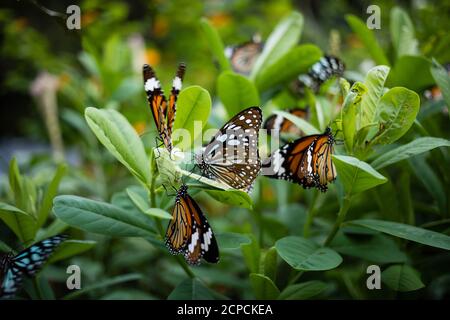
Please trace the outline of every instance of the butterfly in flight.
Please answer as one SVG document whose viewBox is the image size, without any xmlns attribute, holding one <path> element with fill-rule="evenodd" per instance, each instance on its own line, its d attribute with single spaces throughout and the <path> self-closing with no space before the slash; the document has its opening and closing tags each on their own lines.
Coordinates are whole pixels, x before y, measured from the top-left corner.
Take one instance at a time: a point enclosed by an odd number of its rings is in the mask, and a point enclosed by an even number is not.
<svg viewBox="0 0 450 320">
<path fill-rule="evenodd" d="M 301 93 L 306 86 L 315 92 L 318 92 L 322 84 L 329 79 L 334 76 L 338 77 L 342 76 L 345 70 L 345 65 L 342 60 L 334 56 L 330 55 L 326 55 L 323 57 L 311 67 L 307 74 L 299 75 L 297 79 L 294 83 L 294 90 Z"/>
<path fill-rule="evenodd" d="M 327 128 L 323 134 L 318 134 L 306 136 L 286 144 L 272 153 L 269 158 L 264 160 L 263 167 L 265 176 L 270 178 L 286 180 L 301 185 L 305 188 L 315 187 L 324 193 L 327 189 L 327 184 L 333 182 L 336 177 L 336 170 L 332 161 L 333 147 L 335 140 L 330 128 Z"/>
<path fill-rule="evenodd" d="M 208 144 L 204 146 L 202 152 L 195 155 L 195 160 L 203 176 L 224 184 L 233 188 L 248 192 L 252 189 L 253 184 L 261 169 L 261 163 L 258 148 L 259 131 L 262 123 L 262 113 L 260 107 L 251 107 L 242 111 L 236 115 L 230 120 L 216 133 Z"/>
<path fill-rule="evenodd" d="M 0 276 L 1 282 L 0 295 L 0 299 L 9 299 L 13 298 L 20 287 L 24 276 L 32 277 L 38 272 L 49 257 L 60 244 L 68 238 L 64 235 L 57 235 L 41 241 L 27 248 L 16 255 L 10 253 L 4 256 L 0 261 Z"/>
<path fill-rule="evenodd" d="M 233 70 L 238 73 L 246 75 L 250 74 L 256 60 L 261 53 L 263 48 L 263 44 L 259 35 L 255 35 L 252 40 L 236 46 L 230 46 L 225 49 L 225 56 L 230 60 Z"/>
<path fill-rule="evenodd" d="M 167 150 L 171 153 L 173 147 L 171 138 L 172 136 L 173 125 L 175 120 L 177 98 L 182 86 L 182 82 L 185 72 L 186 67 L 184 63 L 180 63 L 175 77 L 173 80 L 171 92 L 168 103 L 167 101 L 160 84 L 153 69 L 148 65 L 144 63 L 143 70 L 144 88 L 147 95 L 148 102 L 156 125 L 159 136 Z"/>
<path fill-rule="evenodd" d="M 274 114 L 269 116 L 264 123 L 264 130 L 265 128 L 270 136 L 272 130 L 297 136 L 302 136 L 305 134 L 295 124 L 281 115 Z M 285 111 L 289 113 L 305 120 L 307 120 L 309 116 L 309 110 L 307 109 L 294 108 Z"/>
<path fill-rule="evenodd" d="M 201 258 L 204 258 L 207 262 L 216 263 L 219 261 L 219 249 L 213 232 L 206 218 L 198 205 L 192 197 L 187 192 L 187 187 L 184 183 L 177 192 L 174 208 L 172 214 L 172 219 L 168 225 L 165 238 L 166 244 L 172 254 L 183 254 L 186 260 L 190 264 L 195 265 L 199 264 Z"/>
</svg>

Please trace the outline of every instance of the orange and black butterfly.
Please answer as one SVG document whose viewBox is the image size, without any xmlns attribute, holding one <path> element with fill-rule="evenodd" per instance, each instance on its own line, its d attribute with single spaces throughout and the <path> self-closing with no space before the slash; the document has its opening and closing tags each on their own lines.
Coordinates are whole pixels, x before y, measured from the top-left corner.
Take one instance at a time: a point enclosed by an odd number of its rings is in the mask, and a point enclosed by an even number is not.
<svg viewBox="0 0 450 320">
<path fill-rule="evenodd" d="M 258 142 L 259 132 L 262 122 L 262 113 L 260 107 L 250 107 L 240 112 L 227 122 L 216 134 L 207 145 L 204 146 L 202 152 L 195 156 L 196 163 L 200 169 L 203 176 L 225 184 L 233 188 L 249 192 L 254 182 L 260 171 L 261 165 L 258 148 Z"/>
<path fill-rule="evenodd" d="M 333 147 L 335 140 L 330 128 L 327 128 L 323 134 L 316 134 L 303 137 L 285 145 L 271 154 L 269 158 L 265 160 L 263 164 L 264 170 L 264 175 L 270 178 L 286 180 L 301 185 L 305 188 L 315 187 L 324 192 L 327 190 L 327 184 L 333 182 L 336 177 L 336 170 L 332 161 Z"/>
<path fill-rule="evenodd" d="M 145 89 L 150 107 L 157 129 L 160 138 L 170 154 L 173 146 L 171 138 L 176 112 L 176 104 L 177 98 L 182 86 L 182 82 L 186 66 L 182 63 L 178 65 L 178 70 L 174 79 L 173 80 L 171 92 L 168 103 L 167 101 L 160 84 L 153 69 L 149 65 L 145 64 L 143 68 L 144 89 Z"/>
<path fill-rule="evenodd" d="M 236 46 L 230 46 L 225 49 L 225 53 L 226 57 L 230 60 L 233 71 L 242 74 L 246 75 L 250 74 L 256 60 L 261 53 L 263 48 L 263 44 L 259 35 L 255 35 L 252 40 Z"/>
<path fill-rule="evenodd" d="M 264 124 L 264 129 L 266 129 L 268 134 L 271 135 L 271 130 L 278 131 L 281 133 L 286 133 L 291 134 L 297 136 L 303 136 L 304 134 L 294 123 L 282 116 L 274 114 L 274 115 L 269 116 L 266 120 Z M 300 118 L 307 120 L 309 115 L 308 109 L 293 108 L 285 111 Z"/>
<path fill-rule="evenodd" d="M 213 232 L 206 218 L 198 205 L 194 200 L 187 192 L 187 187 L 184 183 L 178 190 L 172 215 L 172 219 L 169 223 L 166 233 L 166 244 L 172 254 L 183 254 L 187 262 L 194 265 L 199 264 L 201 258 L 204 258 L 207 262 L 216 263 L 219 261 L 219 249 Z"/>
</svg>

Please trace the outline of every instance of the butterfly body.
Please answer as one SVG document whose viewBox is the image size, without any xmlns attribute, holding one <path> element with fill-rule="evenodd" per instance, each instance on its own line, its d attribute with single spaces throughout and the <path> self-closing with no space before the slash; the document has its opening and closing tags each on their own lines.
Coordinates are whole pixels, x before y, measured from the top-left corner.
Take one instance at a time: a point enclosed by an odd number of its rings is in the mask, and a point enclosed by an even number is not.
<svg viewBox="0 0 450 320">
<path fill-rule="evenodd" d="M 196 202 L 187 192 L 187 186 L 183 184 L 177 192 L 174 208 L 172 214 L 172 219 L 169 223 L 166 233 L 166 244 L 172 254 L 183 254 L 187 262 L 194 265 L 199 264 L 201 258 L 204 258 L 207 262 L 216 263 L 219 261 L 219 252 L 217 243 L 212 229 L 202 211 Z"/>
<path fill-rule="evenodd" d="M 242 111 L 236 115 L 221 128 L 206 146 L 205 145 L 200 154 L 196 154 L 195 159 L 198 166 L 203 176 L 225 184 L 235 189 L 248 191 L 252 188 L 253 183 L 260 171 L 261 165 L 258 148 L 259 131 L 262 123 L 262 113 L 260 107 L 251 107 Z"/>
<path fill-rule="evenodd" d="M 43 264 L 47 261 L 49 257 L 54 251 L 67 237 L 63 235 L 57 235 L 41 241 L 20 252 L 20 253 L 14 256 L 14 255 L 10 253 L 4 256 L 0 264 L 0 268 L 2 279 L 0 293 L 0 298 L 6 299 L 13 298 L 15 294 L 20 287 L 24 276 L 34 276 L 41 268 Z"/>
<path fill-rule="evenodd" d="M 264 161 L 265 175 L 270 178 L 285 180 L 301 185 L 305 188 L 310 188 L 315 187 L 324 192 L 327 190 L 327 184 L 334 181 L 336 177 L 336 170 L 332 161 L 333 145 L 335 141 L 330 129 L 328 127 L 324 133 L 303 137 L 285 145 L 271 154 L 269 158 Z"/>
</svg>

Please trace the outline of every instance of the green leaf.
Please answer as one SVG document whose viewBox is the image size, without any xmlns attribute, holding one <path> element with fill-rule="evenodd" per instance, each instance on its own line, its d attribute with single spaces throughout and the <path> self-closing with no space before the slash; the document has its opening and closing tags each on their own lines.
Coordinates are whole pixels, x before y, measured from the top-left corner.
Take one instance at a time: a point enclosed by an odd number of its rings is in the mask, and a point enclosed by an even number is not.
<svg viewBox="0 0 450 320">
<path fill-rule="evenodd" d="M 5 211 L 13 213 L 26 215 L 31 217 L 28 213 L 16 207 L 6 203 L 2 202 L 0 202 L 0 209 L 1 211 Z"/>
<path fill-rule="evenodd" d="M 401 146 L 382 154 L 371 163 L 372 167 L 379 169 L 383 168 L 392 164 L 422 153 L 426 152 L 435 148 L 442 147 L 450 147 L 450 141 L 445 139 L 440 138 L 428 137 L 422 137 L 417 139 L 416 139 L 409 143 Z"/>
<path fill-rule="evenodd" d="M 390 68 L 386 66 L 381 65 L 370 69 L 366 76 L 364 83 L 367 89 L 367 93 L 362 97 L 361 104 L 361 114 L 360 129 L 370 124 L 375 120 L 375 116 L 378 103 L 383 94 L 384 90 L 384 85 L 390 70 Z"/>
<path fill-rule="evenodd" d="M 431 73 L 434 79 L 441 90 L 445 101 L 448 107 L 450 104 L 450 76 L 445 68 L 439 64 L 436 60 L 433 59 L 432 66 L 430 70 Z"/>
<path fill-rule="evenodd" d="M 62 299 L 66 300 L 70 300 L 95 290 L 104 289 L 109 287 L 127 282 L 135 281 L 142 279 L 142 275 L 134 273 L 127 274 L 118 276 L 104 280 L 97 281 L 94 285 L 87 286 L 79 290 L 77 290 L 67 295 Z"/>
<path fill-rule="evenodd" d="M 85 109 L 85 117 L 87 122 L 91 129 L 100 141 L 114 156 L 119 161 L 135 176 L 142 182 L 146 184 L 150 183 L 150 163 L 141 140 L 134 129 L 124 116 L 114 110 L 101 110 L 90 107 Z"/>
<path fill-rule="evenodd" d="M 275 110 L 274 113 L 283 117 L 289 120 L 290 121 L 305 133 L 305 135 L 320 134 L 320 131 L 311 124 L 305 120 L 290 113 L 283 111 L 279 110 Z"/>
<path fill-rule="evenodd" d="M 255 85 L 250 80 L 243 76 L 230 71 L 226 71 L 221 73 L 217 81 L 217 92 L 219 97 L 226 109 L 229 116 L 231 117 L 248 107 L 260 105 L 259 95 Z"/>
<path fill-rule="evenodd" d="M 368 164 L 353 157 L 337 155 L 332 155 L 334 163 L 336 167 L 339 179 L 342 181 L 345 190 L 347 194 L 355 194 L 369 189 L 383 183 L 387 182 L 387 179 L 379 173 Z"/>
<path fill-rule="evenodd" d="M 400 250 L 394 240 L 380 234 L 378 234 L 368 238 L 366 237 L 362 238 L 360 237 L 353 239 L 345 235 L 337 236 L 331 244 L 331 247 L 338 252 L 342 254 L 362 259 L 365 261 L 370 261 L 378 264 L 406 262 L 407 258 L 406 254 Z"/>
<path fill-rule="evenodd" d="M 273 281 L 277 280 L 276 279 L 277 269 L 277 257 L 278 259 L 277 251 L 275 247 L 271 247 L 265 254 L 264 259 L 264 275 L 271 279 Z"/>
<path fill-rule="evenodd" d="M 391 70 L 386 81 L 386 87 L 392 87 L 401 86 L 419 92 L 435 83 L 430 71 L 431 63 L 427 58 L 420 56 L 406 56 L 406 55 L 399 58 Z"/>
<path fill-rule="evenodd" d="M 249 244 L 241 244 L 241 250 L 243 254 L 244 260 L 247 266 L 251 273 L 258 273 L 260 268 L 260 265 L 261 253 L 259 245 L 257 241 L 253 235 L 251 235 L 251 243 Z"/>
<path fill-rule="evenodd" d="M 198 121 L 202 129 L 206 125 L 211 109 L 211 98 L 208 91 L 199 86 L 190 86 L 180 92 L 177 103 L 177 113 L 174 125 L 174 130 L 172 139 L 175 145 L 182 150 L 186 150 L 191 147 L 195 139 L 199 137 L 201 133 L 201 130 L 194 130 L 194 121 Z M 185 129 L 183 130 L 177 130 L 179 129 Z"/>
<path fill-rule="evenodd" d="M 142 198 L 140 194 L 132 189 L 133 188 L 129 188 L 128 187 L 126 191 L 129 197 L 136 206 L 141 212 L 150 216 L 156 217 L 162 219 L 172 219 L 172 215 L 166 211 L 159 208 L 151 208 L 146 200 Z"/>
<path fill-rule="evenodd" d="M 372 30 L 368 29 L 366 24 L 359 18 L 353 15 L 346 15 L 345 18 L 353 32 L 357 35 L 359 39 L 364 45 L 369 52 L 371 56 L 378 65 L 389 65 L 389 62 L 387 58 L 379 44 Z"/>
<path fill-rule="evenodd" d="M 407 265 L 393 265 L 388 268 L 381 273 L 381 278 L 382 282 L 386 284 L 390 289 L 397 291 L 405 292 L 417 290 L 422 288 L 425 286 L 421 280 L 418 272 L 413 268 Z"/>
<path fill-rule="evenodd" d="M 200 25 L 204 33 L 209 47 L 213 54 L 215 58 L 219 64 L 222 71 L 227 70 L 231 70 L 230 62 L 226 57 L 224 53 L 225 51 L 224 46 L 220 37 L 217 31 L 209 22 L 205 17 L 200 20 Z"/>
<path fill-rule="evenodd" d="M 10 248 L 7 244 L 0 240 L 0 252 L 8 253 L 9 252 L 13 251 L 12 248 Z"/>
<path fill-rule="evenodd" d="M 359 82 L 355 82 L 352 86 L 349 92 L 345 98 L 342 109 L 342 127 L 344 136 L 344 140 L 347 151 L 351 154 L 353 150 L 356 132 L 358 128 L 357 119 L 358 109 L 361 103 L 363 97 L 367 91 L 365 85 Z"/>
<path fill-rule="evenodd" d="M 216 238 L 219 246 L 222 249 L 237 249 L 241 247 L 241 245 L 251 244 L 251 240 L 247 235 L 238 233 L 227 232 L 223 232 L 223 233 L 216 234 Z"/>
<path fill-rule="evenodd" d="M 413 241 L 430 246 L 450 250 L 450 237 L 444 234 L 409 225 L 388 221 L 369 219 L 362 219 L 360 220 L 355 220 L 347 222 L 346 224 L 360 226 L 388 234 L 397 237 Z"/>
<path fill-rule="evenodd" d="M 55 219 L 48 227 L 44 229 L 40 229 L 36 237 L 35 241 L 40 241 L 64 232 L 69 226 L 63 222 L 59 219 Z"/>
<path fill-rule="evenodd" d="M 92 200 L 75 196 L 59 196 L 55 198 L 53 210 L 56 216 L 66 223 L 74 227 L 91 232 L 105 235 L 123 237 L 142 237 L 151 236 L 153 232 L 151 218 L 138 212 L 126 211 L 107 203 Z"/>
<path fill-rule="evenodd" d="M 403 136 L 413 124 L 419 110 L 420 104 L 419 96 L 413 91 L 407 89 L 405 88 L 397 87 L 391 89 L 383 95 L 378 106 L 376 119 L 379 123 L 379 129 L 375 136 L 370 143 L 373 144 L 389 144 L 394 142 Z"/>
<path fill-rule="evenodd" d="M 167 299 L 170 300 L 212 300 L 221 299 L 222 297 L 218 294 L 212 291 L 206 287 L 197 279 L 192 279 L 190 278 L 183 281 L 179 284 L 177 286 L 170 294 Z"/>
<path fill-rule="evenodd" d="M 309 239 L 293 236 L 288 236 L 277 241 L 275 245 L 279 255 L 284 260 L 293 268 L 297 270 L 310 271 L 320 271 L 333 269 L 340 265 L 342 261 L 341 256 L 333 250 L 325 247 L 321 247 Z"/>
<path fill-rule="evenodd" d="M 251 197 L 247 193 L 243 191 L 237 190 L 207 190 L 206 192 L 212 197 L 218 201 L 230 205 L 248 209 L 252 209 L 253 205 Z"/>
<path fill-rule="evenodd" d="M 38 219 L 37 224 L 37 228 L 42 227 L 46 221 L 50 212 L 52 208 L 54 198 L 57 194 L 60 183 L 62 178 L 66 172 L 67 166 L 61 163 L 58 167 L 52 180 L 45 191 L 41 205 L 37 215 Z"/>
<path fill-rule="evenodd" d="M 280 300 L 304 300 L 312 298 L 317 296 L 327 289 L 328 285 L 322 281 L 312 280 L 314 281 L 309 281 L 302 283 L 291 285 L 285 288 L 280 294 L 278 298 Z"/>
<path fill-rule="evenodd" d="M 49 259 L 49 264 L 57 261 L 66 259 L 75 255 L 82 253 L 91 249 L 96 245 L 96 241 L 82 240 L 66 240 L 59 246 Z"/>
<path fill-rule="evenodd" d="M 271 279 L 266 276 L 261 274 L 251 273 L 250 276 L 250 281 L 253 291 L 257 300 L 270 300 L 277 299 L 280 293 L 279 289 L 276 286 Z"/>
<path fill-rule="evenodd" d="M 293 12 L 279 23 L 272 32 L 265 43 L 263 51 L 256 61 L 251 74 L 251 78 L 254 79 L 258 76 L 260 72 L 264 72 L 264 69 L 277 61 L 282 56 L 299 42 L 303 26 L 303 16 L 298 12 Z"/>
<path fill-rule="evenodd" d="M 294 47 L 278 58 L 278 59 L 262 69 L 255 78 L 255 82 L 258 89 L 262 91 L 272 88 L 280 84 L 282 84 L 294 79 L 300 74 L 304 74 L 308 72 L 309 68 L 323 56 L 322 52 L 316 45 L 306 44 Z"/>
<path fill-rule="evenodd" d="M 390 28 L 393 46 L 396 51 L 398 57 L 405 55 L 414 55 L 418 54 L 418 42 L 415 37 L 415 33 L 413 24 L 407 13 L 402 9 L 398 7 L 393 7 L 390 13 Z"/>
</svg>

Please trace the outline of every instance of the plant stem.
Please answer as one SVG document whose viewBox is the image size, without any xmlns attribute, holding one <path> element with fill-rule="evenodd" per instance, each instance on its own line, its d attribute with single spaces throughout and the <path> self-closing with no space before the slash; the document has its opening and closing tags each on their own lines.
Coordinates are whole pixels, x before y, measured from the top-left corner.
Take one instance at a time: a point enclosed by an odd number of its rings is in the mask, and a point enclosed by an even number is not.
<svg viewBox="0 0 450 320">
<path fill-rule="evenodd" d="M 343 203 L 338 213 L 338 215 L 334 225 L 324 244 L 324 246 L 328 246 L 332 241 L 337 233 L 341 225 L 344 221 L 347 213 L 350 206 L 351 198 L 349 195 L 346 195 L 343 200 Z"/>
<path fill-rule="evenodd" d="M 316 205 L 317 201 L 320 196 L 319 192 L 315 191 L 314 195 L 308 210 L 306 219 L 303 230 L 303 235 L 305 238 L 309 238 L 310 234 L 310 230 L 316 213 Z"/>
</svg>

